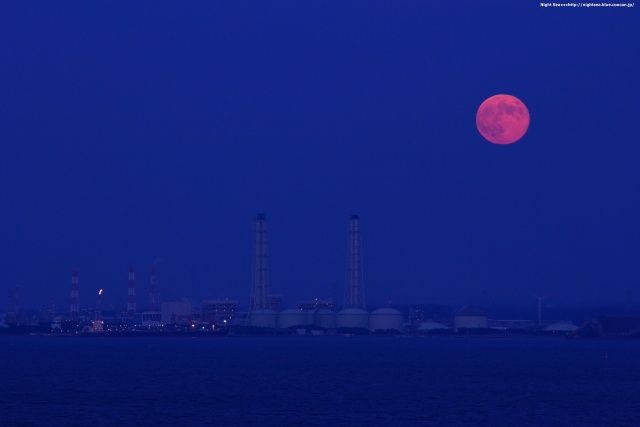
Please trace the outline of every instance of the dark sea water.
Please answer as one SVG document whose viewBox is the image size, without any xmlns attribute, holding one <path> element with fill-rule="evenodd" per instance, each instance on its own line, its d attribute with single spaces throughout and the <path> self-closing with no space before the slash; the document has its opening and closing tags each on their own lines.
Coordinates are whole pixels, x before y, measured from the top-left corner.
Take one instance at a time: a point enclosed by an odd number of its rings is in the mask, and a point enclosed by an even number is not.
<svg viewBox="0 0 640 427">
<path fill-rule="evenodd" d="M 418 337 L 236 337 L 225 338 L 149 337 L 0 337 L 0 426 L 132 426 L 136 425 L 179 426 L 205 425 L 226 426 L 337 425 L 488 426 L 640 426 L 640 341 L 572 340 L 552 338 Z"/>
</svg>

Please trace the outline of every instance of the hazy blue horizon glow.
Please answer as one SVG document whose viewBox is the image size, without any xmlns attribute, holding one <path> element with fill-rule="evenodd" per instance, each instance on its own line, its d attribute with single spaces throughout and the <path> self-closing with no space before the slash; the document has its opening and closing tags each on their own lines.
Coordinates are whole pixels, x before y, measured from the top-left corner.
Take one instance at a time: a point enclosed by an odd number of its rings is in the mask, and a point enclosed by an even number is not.
<svg viewBox="0 0 640 427">
<path fill-rule="evenodd" d="M 126 305 L 128 265 L 136 267 L 139 305 L 147 304 L 151 264 L 159 257 L 158 286 L 162 300 L 230 298 L 248 301 L 252 281 L 253 221 L 259 211 L 268 219 L 269 287 L 290 305 L 300 300 L 337 295 L 340 304 L 346 275 L 348 216 L 361 215 L 365 292 L 368 304 L 419 302 L 533 301 L 533 294 L 550 295 L 555 302 L 624 304 L 629 291 L 639 296 L 640 256 L 639 81 L 637 8 L 545 8 L 532 1 L 387 2 L 383 1 L 263 2 L 241 0 L 232 2 L 0 2 L 0 243 L 0 312 L 9 310 L 9 290 L 19 284 L 23 307 L 47 307 L 53 297 L 61 313 L 69 309 L 71 268 L 78 267 L 80 306 L 96 305 L 98 289 L 104 289 L 103 308 Z M 474 125 L 479 103 L 497 93 L 513 94 L 525 103 L 532 118 L 527 134 L 514 144 L 499 147 L 484 140 Z"/>
</svg>

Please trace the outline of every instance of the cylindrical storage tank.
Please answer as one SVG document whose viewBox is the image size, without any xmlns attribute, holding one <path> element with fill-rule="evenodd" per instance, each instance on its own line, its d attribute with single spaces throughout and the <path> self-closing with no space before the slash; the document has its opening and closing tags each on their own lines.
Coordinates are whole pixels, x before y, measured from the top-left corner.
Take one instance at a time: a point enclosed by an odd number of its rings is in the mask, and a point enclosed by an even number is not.
<svg viewBox="0 0 640 427">
<path fill-rule="evenodd" d="M 342 310 L 338 313 L 336 317 L 337 323 L 338 328 L 362 328 L 369 329 L 369 314 L 365 311 L 361 309 L 355 308 L 350 308 Z"/>
<path fill-rule="evenodd" d="M 384 307 L 386 308 L 380 308 L 372 312 L 369 317 L 369 326 L 372 331 L 379 330 L 385 331 L 388 330 L 392 330 L 403 331 L 403 314 L 399 311 L 392 308 Z"/>
<path fill-rule="evenodd" d="M 488 328 L 488 320 L 487 316 L 477 315 L 458 315 L 454 317 L 454 329 L 484 329 Z"/>
<path fill-rule="evenodd" d="M 248 315 L 250 316 L 249 323 L 251 326 L 271 328 L 276 328 L 277 324 L 277 312 L 267 309 L 261 309 L 252 312 Z"/>
<path fill-rule="evenodd" d="M 470 306 L 466 306 L 457 311 L 454 316 L 454 330 L 463 329 L 484 329 L 488 328 L 488 316 L 482 311 Z"/>
<path fill-rule="evenodd" d="M 318 308 L 313 314 L 313 324 L 324 328 L 331 329 L 336 328 L 336 313 L 328 309 L 324 308 Z"/>
<path fill-rule="evenodd" d="M 283 329 L 295 326 L 302 326 L 309 325 L 311 321 L 309 313 L 298 309 L 287 309 L 279 312 L 279 328 Z"/>
</svg>

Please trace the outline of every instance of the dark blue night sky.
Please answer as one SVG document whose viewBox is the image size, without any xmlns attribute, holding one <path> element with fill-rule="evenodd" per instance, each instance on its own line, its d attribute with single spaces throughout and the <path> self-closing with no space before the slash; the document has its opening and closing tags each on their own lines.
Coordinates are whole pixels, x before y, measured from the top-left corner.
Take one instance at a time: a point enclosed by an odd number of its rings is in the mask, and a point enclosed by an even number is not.
<svg viewBox="0 0 640 427">
<path fill-rule="evenodd" d="M 79 268 L 80 306 L 94 306 L 98 289 L 105 288 L 104 307 L 125 307 L 129 264 L 135 264 L 140 305 L 144 306 L 152 261 L 159 258 L 158 284 L 163 300 L 229 297 L 248 303 L 252 279 L 253 221 L 258 211 L 267 214 L 269 233 L 269 286 L 288 306 L 300 299 L 341 295 L 345 280 L 349 216 L 358 213 L 362 224 L 365 286 L 368 304 L 470 302 L 485 298 L 508 303 L 523 301 L 534 305 L 532 293 L 550 295 L 550 301 L 581 303 L 623 303 L 628 289 L 640 296 L 640 119 L 640 28 L 637 8 L 544 8 L 536 1 L 346 1 L 226 1 L 0 2 L 0 311 L 9 310 L 9 290 L 19 284 L 24 307 L 46 307 L 54 297 L 61 312 L 68 307 L 72 267 Z M 529 131 L 520 141 L 508 146 L 493 145 L 482 138 L 475 126 L 475 112 L 484 99 L 499 93 L 513 94 L 526 104 L 532 116 Z"/>
</svg>

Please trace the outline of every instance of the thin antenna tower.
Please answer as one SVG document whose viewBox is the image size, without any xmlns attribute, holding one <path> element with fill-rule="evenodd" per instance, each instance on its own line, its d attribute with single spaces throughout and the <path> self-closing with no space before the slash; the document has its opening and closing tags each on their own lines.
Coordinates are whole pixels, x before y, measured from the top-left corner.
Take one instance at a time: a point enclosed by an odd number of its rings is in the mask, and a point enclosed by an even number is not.
<svg viewBox="0 0 640 427">
<path fill-rule="evenodd" d="M 359 215 L 351 215 L 349 225 L 349 233 L 348 276 L 346 282 L 344 308 L 358 308 L 366 310 L 364 294 L 364 288 L 362 270 L 361 241 Z"/>
<path fill-rule="evenodd" d="M 150 287 L 150 311 L 159 311 L 158 303 L 159 297 L 158 299 L 157 287 L 156 270 L 156 266 L 159 260 L 154 260 L 152 264 L 151 276 Z"/>
<path fill-rule="evenodd" d="M 78 273 L 76 268 L 72 269 L 71 292 L 71 296 L 70 315 L 73 320 L 77 320 L 79 317 L 79 302 L 78 279 Z"/>
<path fill-rule="evenodd" d="M 56 317 L 57 313 L 57 310 L 56 303 L 55 299 L 51 299 L 50 310 L 50 316 L 52 319 Z"/>
<path fill-rule="evenodd" d="M 254 269 L 253 286 L 251 300 L 250 313 L 260 310 L 269 308 L 267 249 L 267 229 L 266 216 L 262 213 L 258 213 L 255 223 L 255 250 Z"/>
<path fill-rule="evenodd" d="M 129 270 L 128 283 L 128 297 L 127 312 L 131 315 L 136 312 L 136 308 L 135 285 L 135 273 L 133 265 L 131 265 Z"/>
<path fill-rule="evenodd" d="M 540 326 L 542 325 L 541 318 L 542 318 L 541 314 L 542 310 L 542 300 L 548 298 L 548 295 L 543 297 L 540 297 L 535 295 L 533 296 L 537 299 L 538 317 L 538 325 Z"/>
</svg>

